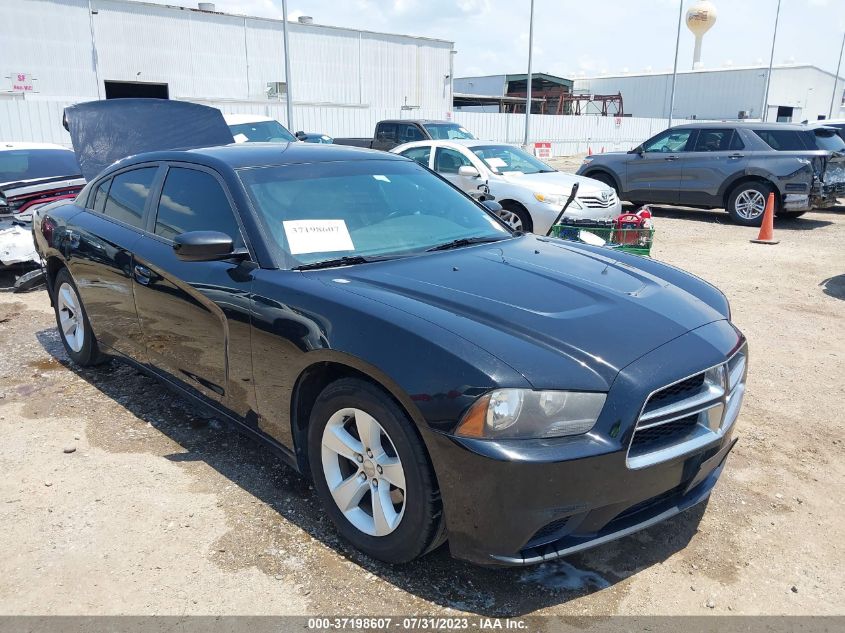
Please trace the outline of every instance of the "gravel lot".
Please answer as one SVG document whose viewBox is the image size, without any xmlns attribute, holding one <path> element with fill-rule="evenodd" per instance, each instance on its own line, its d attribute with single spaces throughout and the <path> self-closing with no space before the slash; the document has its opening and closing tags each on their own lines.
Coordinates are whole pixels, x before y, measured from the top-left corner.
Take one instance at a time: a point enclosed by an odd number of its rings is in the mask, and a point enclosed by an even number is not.
<svg viewBox="0 0 845 633">
<path fill-rule="evenodd" d="M 634 536 L 566 560 L 527 569 L 484 570 L 451 560 L 444 547 L 416 563 L 392 569 L 347 548 L 323 515 L 309 483 L 275 460 L 269 452 L 212 419 L 200 417 L 179 399 L 127 366 L 112 363 L 92 371 L 70 366 L 59 343 L 46 292 L 0 293 L 0 527 L 0 614 L 453 614 L 461 612 L 486 615 L 707 614 L 845 614 L 843 499 L 845 495 L 842 406 L 845 401 L 845 210 L 817 213 L 776 225 L 777 247 L 749 244 L 756 231 L 731 225 L 723 213 L 655 208 L 657 235 L 654 256 L 697 274 L 723 288 L 733 304 L 733 319 L 750 340 L 749 394 L 735 434 L 741 438 L 708 505 Z M 557 161 L 565 168 L 578 161 Z"/>
</svg>

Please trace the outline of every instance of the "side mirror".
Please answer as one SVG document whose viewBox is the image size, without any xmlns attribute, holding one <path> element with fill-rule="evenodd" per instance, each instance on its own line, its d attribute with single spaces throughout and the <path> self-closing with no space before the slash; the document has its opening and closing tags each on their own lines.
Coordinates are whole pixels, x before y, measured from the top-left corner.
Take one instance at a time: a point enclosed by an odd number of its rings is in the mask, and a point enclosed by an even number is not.
<svg viewBox="0 0 845 633">
<path fill-rule="evenodd" d="M 307 138 L 307 134 L 303 131 L 296 131 L 294 135 L 297 139 L 302 140 L 306 139 Z"/>
<path fill-rule="evenodd" d="M 501 204 L 493 200 L 485 200 L 481 203 L 490 211 L 496 213 L 500 212 L 503 208 Z"/>
<path fill-rule="evenodd" d="M 476 178 L 480 176 L 478 169 L 473 166 L 464 165 L 459 167 L 458 171 L 458 175 L 463 177 L 470 178 Z"/>
<path fill-rule="evenodd" d="M 177 257 L 183 261 L 213 261 L 227 259 L 244 254 L 243 251 L 234 251 L 232 238 L 224 233 L 216 231 L 191 231 L 174 236 L 173 249 Z"/>
<path fill-rule="evenodd" d="M 637 154 L 641 156 L 644 154 L 644 148 L 642 145 L 634 148 L 627 153 L 632 154 Z"/>
</svg>

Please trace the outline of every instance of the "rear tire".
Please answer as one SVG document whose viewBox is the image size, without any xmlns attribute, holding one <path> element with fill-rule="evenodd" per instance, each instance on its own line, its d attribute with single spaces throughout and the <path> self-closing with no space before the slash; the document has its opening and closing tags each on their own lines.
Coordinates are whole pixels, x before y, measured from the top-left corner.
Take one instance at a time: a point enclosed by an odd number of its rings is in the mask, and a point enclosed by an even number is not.
<svg viewBox="0 0 845 633">
<path fill-rule="evenodd" d="M 345 378 L 328 385 L 318 397 L 311 414 L 308 432 L 309 464 L 316 491 L 327 513 L 343 537 L 365 554 L 389 563 L 404 563 L 416 559 L 444 541 L 444 521 L 438 486 L 425 448 L 415 431 L 413 423 L 397 404 L 377 386 L 359 379 Z"/>
<path fill-rule="evenodd" d="M 73 362 L 82 367 L 88 367 L 96 365 L 105 360 L 100 351 L 75 283 L 67 268 L 61 268 L 58 272 L 52 285 L 53 289 L 53 302 L 59 334 L 66 352 Z"/>
<path fill-rule="evenodd" d="M 727 211 L 734 222 L 742 226 L 755 227 L 761 226 L 767 201 L 770 193 L 775 193 L 775 213 L 778 213 L 779 203 L 777 194 L 772 186 L 765 183 L 752 181 L 740 184 L 732 190 L 727 202 Z"/>
</svg>

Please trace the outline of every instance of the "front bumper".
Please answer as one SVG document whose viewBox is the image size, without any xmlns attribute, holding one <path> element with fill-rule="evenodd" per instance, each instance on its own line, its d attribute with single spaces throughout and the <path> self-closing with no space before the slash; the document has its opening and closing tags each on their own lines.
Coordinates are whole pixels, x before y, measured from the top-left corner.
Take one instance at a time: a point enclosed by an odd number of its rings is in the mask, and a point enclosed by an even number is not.
<svg viewBox="0 0 845 633">
<path fill-rule="evenodd" d="M 707 498 L 717 481 L 733 443 L 734 418 L 712 442 L 691 452 L 635 471 L 627 463 L 628 449 L 641 407 L 649 393 L 680 378 L 726 360 L 745 341 L 726 320 L 705 326 L 657 349 L 623 370 L 613 385 L 599 421 L 590 433 L 577 437 L 499 442 L 459 438 L 429 431 L 425 434 L 442 492 L 451 552 L 456 557 L 483 565 L 524 565 L 545 561 L 607 543 L 670 518 Z"/>
</svg>

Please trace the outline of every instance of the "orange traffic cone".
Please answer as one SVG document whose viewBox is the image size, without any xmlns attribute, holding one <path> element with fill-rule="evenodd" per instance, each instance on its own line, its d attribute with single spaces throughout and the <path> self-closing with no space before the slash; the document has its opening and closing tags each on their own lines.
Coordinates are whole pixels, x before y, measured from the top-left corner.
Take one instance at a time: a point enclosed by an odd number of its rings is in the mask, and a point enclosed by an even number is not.
<svg viewBox="0 0 845 633">
<path fill-rule="evenodd" d="M 773 240 L 773 233 L 774 199 L 774 193 L 770 193 L 766 205 L 760 230 L 757 239 L 749 240 L 754 243 L 774 245 L 779 243 L 779 240 Z"/>
<path fill-rule="evenodd" d="M 588 156 L 592 156 L 593 154 L 592 150 L 590 146 L 588 146 Z"/>
<path fill-rule="evenodd" d="M 601 153 L 604 154 L 605 152 L 605 146 L 602 146 L 602 148 Z"/>
</svg>

